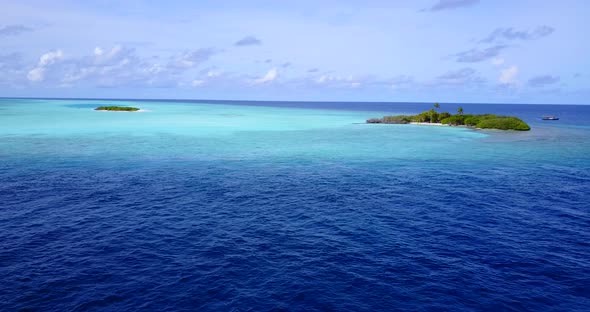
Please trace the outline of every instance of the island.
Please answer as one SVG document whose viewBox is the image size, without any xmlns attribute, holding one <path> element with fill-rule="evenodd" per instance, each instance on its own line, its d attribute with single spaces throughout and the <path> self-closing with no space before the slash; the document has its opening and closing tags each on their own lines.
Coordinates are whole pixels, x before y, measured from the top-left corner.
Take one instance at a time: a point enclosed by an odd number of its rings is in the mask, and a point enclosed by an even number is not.
<svg viewBox="0 0 590 312">
<path fill-rule="evenodd" d="M 102 111 L 121 111 L 130 112 L 139 111 L 140 109 L 135 107 L 121 106 L 102 106 L 95 108 L 95 110 Z"/>
<path fill-rule="evenodd" d="M 393 124 L 418 124 L 448 126 L 461 126 L 479 129 L 513 130 L 520 131 L 529 131 L 530 127 L 527 123 L 517 117 L 509 116 L 500 116 L 492 114 L 463 114 L 463 107 L 459 107 L 455 115 L 445 112 L 438 112 L 437 109 L 441 107 L 438 103 L 434 103 L 434 108 L 416 115 L 401 115 L 385 116 L 381 118 L 372 118 L 365 121 L 368 123 Z"/>
</svg>

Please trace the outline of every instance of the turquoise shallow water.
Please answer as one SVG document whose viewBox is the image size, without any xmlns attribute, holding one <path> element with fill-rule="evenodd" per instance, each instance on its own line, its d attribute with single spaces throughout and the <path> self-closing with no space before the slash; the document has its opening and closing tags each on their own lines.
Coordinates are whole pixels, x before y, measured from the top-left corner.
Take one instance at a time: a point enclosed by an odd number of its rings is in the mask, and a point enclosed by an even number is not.
<svg viewBox="0 0 590 312">
<path fill-rule="evenodd" d="M 533 126 L 530 132 L 478 131 L 460 128 L 402 125 L 364 125 L 365 119 L 393 113 L 413 113 L 428 109 L 431 104 L 127 101 L 1 99 L 0 104 L 0 276 L 0 303 L 9 310 L 25 309 L 51 311 L 88 310 L 341 310 L 360 311 L 391 310 L 505 310 L 584 311 L 590 304 L 590 232 L 590 110 L 583 106 L 491 105 L 463 105 L 466 112 L 518 115 Z M 93 108 L 106 104 L 139 106 L 144 112 L 96 112 Z M 559 122 L 543 122 L 538 118 L 546 113 L 560 115 Z M 443 104 L 443 108 L 453 112 L 457 105 Z"/>
<path fill-rule="evenodd" d="M 540 158 L 550 159 L 561 158 L 566 161 L 585 157 L 589 147 L 587 137 L 589 129 L 587 124 L 547 123 L 532 122 L 533 132 L 476 131 L 460 128 L 396 125 L 366 125 L 364 119 L 394 113 L 407 113 L 409 109 L 390 106 L 388 111 L 372 111 L 295 108 L 172 102 L 125 102 L 77 100 L 64 101 L 54 100 L 0 100 L 1 122 L 0 133 L 3 137 L 5 156 L 39 156 L 54 153 L 61 157 L 123 155 L 138 157 L 136 161 L 146 158 L 222 159 L 227 158 L 250 159 L 285 157 L 291 158 L 308 157 L 315 159 L 334 158 L 364 160 L 406 158 L 442 160 L 477 159 L 493 161 L 505 158 L 515 161 Z M 139 105 L 145 112 L 134 113 L 122 112 L 99 112 L 92 109 L 103 104 Z"/>
</svg>

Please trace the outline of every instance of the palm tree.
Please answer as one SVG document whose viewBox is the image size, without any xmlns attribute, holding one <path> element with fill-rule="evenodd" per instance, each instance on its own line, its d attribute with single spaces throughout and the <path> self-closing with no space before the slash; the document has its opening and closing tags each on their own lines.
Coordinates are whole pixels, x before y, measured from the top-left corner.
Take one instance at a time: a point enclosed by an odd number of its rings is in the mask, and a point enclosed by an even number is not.
<svg viewBox="0 0 590 312">
<path fill-rule="evenodd" d="M 430 123 L 434 122 L 433 121 L 434 115 L 436 109 L 440 108 L 440 105 L 437 101 L 434 105 L 435 110 L 431 110 Z"/>
<path fill-rule="evenodd" d="M 463 108 L 459 106 L 457 110 L 457 112 L 459 115 L 463 115 Z"/>
</svg>

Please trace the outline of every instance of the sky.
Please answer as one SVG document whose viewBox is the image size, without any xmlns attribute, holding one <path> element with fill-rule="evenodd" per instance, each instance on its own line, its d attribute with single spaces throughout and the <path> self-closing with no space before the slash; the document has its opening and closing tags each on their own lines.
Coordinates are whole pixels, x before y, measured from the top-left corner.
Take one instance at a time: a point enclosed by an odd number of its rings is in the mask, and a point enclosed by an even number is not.
<svg viewBox="0 0 590 312">
<path fill-rule="evenodd" d="M 590 3 L 586 0 L 409 0 L 405 1 L 301 0 L 297 1 L 233 0 L 204 1 L 170 0 L 7 1 L 0 1 L 0 97 L 54 97 L 252 100 L 430 102 L 565 104 L 590 104 L 590 41 L 587 36 L 590 25 Z"/>
</svg>

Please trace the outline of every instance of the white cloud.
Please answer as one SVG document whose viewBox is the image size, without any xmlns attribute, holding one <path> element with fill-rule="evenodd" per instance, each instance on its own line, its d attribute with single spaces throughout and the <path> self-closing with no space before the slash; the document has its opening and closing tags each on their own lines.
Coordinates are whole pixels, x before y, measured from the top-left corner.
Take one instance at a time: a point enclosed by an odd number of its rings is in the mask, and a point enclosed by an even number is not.
<svg viewBox="0 0 590 312">
<path fill-rule="evenodd" d="M 166 70 L 165 67 L 164 67 L 158 63 L 154 63 L 156 64 L 152 64 L 148 69 L 147 67 L 147 72 L 155 75 L 160 73 Z"/>
<path fill-rule="evenodd" d="M 170 66 L 182 69 L 188 69 L 196 67 L 201 64 L 210 59 L 215 54 L 220 53 L 216 49 L 210 48 L 199 48 L 201 49 L 194 50 L 190 52 L 185 53 L 178 57 L 170 63 Z"/>
<path fill-rule="evenodd" d="M 254 84 L 263 84 L 271 82 L 277 79 L 278 77 L 278 71 L 276 68 L 272 68 L 262 77 L 253 81 Z"/>
<path fill-rule="evenodd" d="M 490 62 L 494 65 L 498 66 L 504 64 L 505 60 L 502 58 L 495 58 Z"/>
<path fill-rule="evenodd" d="M 207 77 L 213 78 L 218 77 L 222 75 L 222 72 L 218 70 L 209 70 L 206 75 L 207 75 Z"/>
<path fill-rule="evenodd" d="M 111 65 L 124 65 L 130 62 L 130 58 L 136 57 L 133 49 L 126 48 L 119 45 L 115 45 L 110 51 L 106 51 L 100 47 L 96 47 L 94 50 L 94 54 L 93 63 L 96 65 L 108 66 Z"/>
<path fill-rule="evenodd" d="M 36 82 L 41 81 L 44 79 L 44 73 L 45 71 L 43 67 L 36 67 L 28 72 L 27 77 L 30 81 Z"/>
<path fill-rule="evenodd" d="M 414 83 L 414 78 L 410 76 L 406 75 L 401 75 L 396 77 L 395 77 L 386 83 L 388 86 L 389 84 L 392 89 L 399 89 L 401 88 L 408 87 Z"/>
<path fill-rule="evenodd" d="M 70 59 L 69 66 L 61 67 L 62 83 L 69 84 L 87 79 L 94 78 L 103 81 L 111 80 L 121 76 L 134 80 L 133 74 L 136 79 L 140 74 L 147 73 L 157 73 L 159 68 L 157 64 L 148 65 L 142 64 L 136 55 L 134 50 L 126 48 L 117 45 L 108 50 L 96 46 L 92 55 L 76 59 Z M 107 84 L 116 84 L 110 82 Z"/>
<path fill-rule="evenodd" d="M 51 51 L 42 55 L 40 58 L 38 65 L 40 67 L 51 65 L 55 63 L 63 58 L 63 53 L 60 49 L 55 51 Z"/>
<path fill-rule="evenodd" d="M 344 75 L 329 73 L 325 73 L 317 75 L 310 75 L 305 78 L 305 83 L 310 87 L 341 89 L 352 89 L 372 87 L 389 87 L 398 82 L 404 83 L 400 81 L 397 81 L 397 77 L 391 81 L 388 79 L 383 79 L 373 75 L 356 76 L 352 75 Z"/>
<path fill-rule="evenodd" d="M 98 47 L 97 46 L 94 50 L 94 52 L 95 56 L 99 56 L 103 54 L 104 52 L 104 50 L 102 48 Z"/>
<path fill-rule="evenodd" d="M 505 69 L 501 71 L 501 74 L 499 78 L 499 82 L 502 84 L 511 84 L 515 83 L 516 79 L 516 75 L 517 76 L 519 71 L 517 66 L 512 66 L 510 67 Z"/>
<path fill-rule="evenodd" d="M 108 48 L 96 46 L 86 56 L 66 58 L 63 50 L 54 50 L 41 55 L 36 66 L 27 69 L 20 74 L 22 78 L 32 82 L 44 82 L 49 86 L 84 84 L 103 87 L 125 86 L 174 87 L 180 84 L 193 85 L 193 80 L 203 79 L 203 83 L 221 76 L 222 72 L 213 68 L 200 77 L 189 74 L 218 51 L 213 48 L 206 48 L 189 51 L 179 54 L 170 56 L 164 59 L 156 57 L 147 58 L 143 57 L 133 48 L 116 45 Z M 194 85 L 203 84 L 195 81 Z"/>
<path fill-rule="evenodd" d="M 309 77 L 309 82 L 317 86 L 339 88 L 358 88 L 363 86 L 372 85 L 388 85 L 388 82 L 379 80 L 372 76 L 359 77 L 355 77 L 352 75 L 342 75 L 322 74 L 322 75 Z"/>
<path fill-rule="evenodd" d="M 327 83 L 330 82 L 349 82 L 353 83 L 353 79 L 352 75 L 346 76 L 322 75 L 315 80 L 316 83 L 321 84 Z"/>
<path fill-rule="evenodd" d="M 192 86 L 195 87 L 199 87 L 205 84 L 205 81 L 204 80 L 200 80 L 196 79 L 198 80 L 193 80 L 191 83 Z"/>
<path fill-rule="evenodd" d="M 27 80 L 34 82 L 39 82 L 44 80 L 45 76 L 46 68 L 60 61 L 64 56 L 63 51 L 59 50 L 54 50 L 56 51 L 51 51 L 44 54 L 40 57 L 37 67 L 30 70 L 27 75 Z"/>
</svg>

